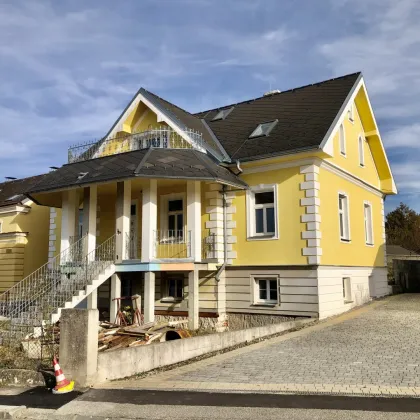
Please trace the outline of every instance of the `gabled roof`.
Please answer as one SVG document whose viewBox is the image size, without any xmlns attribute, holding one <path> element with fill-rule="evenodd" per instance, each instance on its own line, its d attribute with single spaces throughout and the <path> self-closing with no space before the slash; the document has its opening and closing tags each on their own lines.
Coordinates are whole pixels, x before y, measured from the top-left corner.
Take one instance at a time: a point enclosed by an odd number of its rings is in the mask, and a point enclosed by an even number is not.
<svg viewBox="0 0 420 420">
<path fill-rule="evenodd" d="M 196 116 L 205 120 L 232 159 L 248 160 L 311 149 L 318 149 L 321 143 L 346 99 L 360 77 L 362 73 L 355 73 L 349 75 L 254 99 L 216 109 L 200 112 Z M 248 138 L 259 124 L 275 120 L 279 121 L 267 137 L 263 136 L 253 139 Z M 226 119 L 213 121 L 216 114 L 222 109 L 229 108 L 235 106 Z"/>
<path fill-rule="evenodd" d="M 61 189 L 95 183 L 134 178 L 138 177 L 168 179 L 191 179 L 218 182 L 240 188 L 246 188 L 247 184 L 241 180 L 227 168 L 220 166 L 211 156 L 192 149 L 157 149 L 151 148 L 93 159 L 65 165 L 58 169 L 45 175 L 39 183 L 27 189 L 26 193 L 30 194 Z"/>
<path fill-rule="evenodd" d="M 45 175 L 44 173 L 43 175 L 39 175 L 10 181 L 2 183 L 0 183 L 0 207 L 12 205 L 20 204 L 27 198 L 24 194 L 27 190 L 31 188 L 35 185 L 42 180 Z"/>
<path fill-rule="evenodd" d="M 418 253 L 407 249 L 401 246 L 397 245 L 388 245 L 387 243 L 386 248 L 386 255 L 389 256 L 393 256 L 398 255 L 402 256 L 415 255 L 419 255 Z"/>
</svg>

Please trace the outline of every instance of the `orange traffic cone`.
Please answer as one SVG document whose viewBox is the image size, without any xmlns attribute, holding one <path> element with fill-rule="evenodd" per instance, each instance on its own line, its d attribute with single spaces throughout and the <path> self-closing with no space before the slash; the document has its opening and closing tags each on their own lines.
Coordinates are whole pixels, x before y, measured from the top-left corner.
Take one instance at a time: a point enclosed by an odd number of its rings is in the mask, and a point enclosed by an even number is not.
<svg viewBox="0 0 420 420">
<path fill-rule="evenodd" d="M 60 367 L 56 358 L 57 357 L 53 357 L 53 362 L 56 380 L 56 385 L 54 389 L 52 390 L 53 394 L 62 394 L 67 393 L 73 391 L 74 387 L 74 381 L 70 381 L 66 379 L 64 374 Z"/>
</svg>

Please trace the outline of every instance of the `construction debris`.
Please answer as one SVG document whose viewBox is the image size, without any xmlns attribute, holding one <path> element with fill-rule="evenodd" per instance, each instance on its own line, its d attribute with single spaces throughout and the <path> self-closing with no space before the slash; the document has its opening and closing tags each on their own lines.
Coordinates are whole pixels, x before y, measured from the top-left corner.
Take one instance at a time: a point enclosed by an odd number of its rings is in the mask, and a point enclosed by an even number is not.
<svg viewBox="0 0 420 420">
<path fill-rule="evenodd" d="M 104 351 L 128 347 L 132 347 L 144 345 L 148 345 L 154 342 L 161 342 L 185 338 L 191 337 L 190 333 L 184 329 L 180 329 L 178 326 L 184 324 L 188 321 L 175 321 L 177 322 L 154 323 L 155 322 L 139 325 L 123 326 L 107 322 L 100 323 L 101 330 L 98 335 L 98 351 Z"/>
</svg>

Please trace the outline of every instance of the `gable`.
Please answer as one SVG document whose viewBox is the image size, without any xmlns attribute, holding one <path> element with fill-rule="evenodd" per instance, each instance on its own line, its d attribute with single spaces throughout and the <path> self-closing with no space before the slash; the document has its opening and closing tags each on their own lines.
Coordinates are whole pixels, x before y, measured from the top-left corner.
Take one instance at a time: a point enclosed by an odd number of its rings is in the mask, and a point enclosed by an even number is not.
<svg viewBox="0 0 420 420">
<path fill-rule="evenodd" d="M 349 172 L 353 175 L 378 188 L 385 194 L 396 194 L 397 191 L 390 167 L 381 138 L 374 116 L 368 97 L 363 78 L 361 78 L 345 102 L 331 128 L 321 144 L 321 148 L 325 155 L 324 159 Z M 364 147 L 364 151 L 365 167 L 360 167 L 358 138 L 360 134 L 367 140 L 363 143 Z M 345 134 L 346 156 L 342 156 L 340 152 L 340 126 L 343 125 Z M 348 115 L 348 110 L 353 105 L 354 111 L 354 123 L 350 122 Z"/>
</svg>

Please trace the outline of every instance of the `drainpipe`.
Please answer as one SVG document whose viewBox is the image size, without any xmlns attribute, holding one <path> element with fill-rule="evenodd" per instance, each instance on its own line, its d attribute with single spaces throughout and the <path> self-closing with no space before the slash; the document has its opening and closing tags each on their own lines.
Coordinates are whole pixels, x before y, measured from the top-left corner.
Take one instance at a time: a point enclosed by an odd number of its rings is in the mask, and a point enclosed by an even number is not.
<svg viewBox="0 0 420 420">
<path fill-rule="evenodd" d="M 223 229 L 224 251 L 224 261 L 222 265 L 218 270 L 215 276 L 216 281 L 218 282 L 220 281 L 220 277 L 225 269 L 225 268 L 227 264 L 227 212 L 226 207 L 227 209 L 226 200 L 226 187 L 227 186 L 223 185 L 222 190 L 223 212 Z"/>
</svg>

